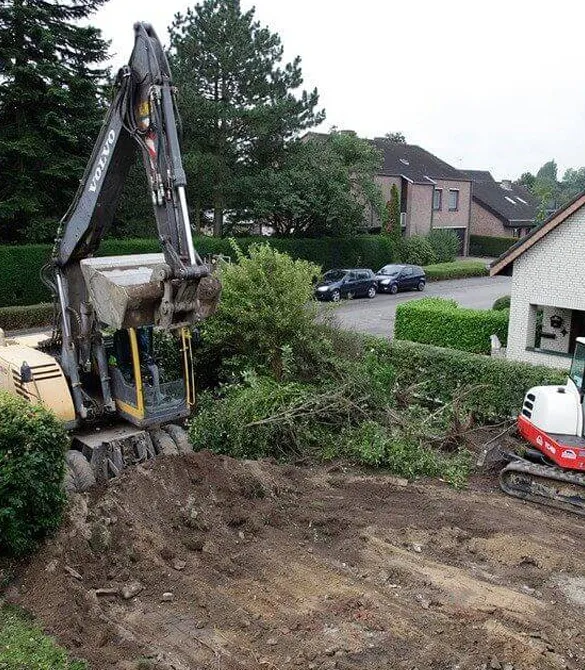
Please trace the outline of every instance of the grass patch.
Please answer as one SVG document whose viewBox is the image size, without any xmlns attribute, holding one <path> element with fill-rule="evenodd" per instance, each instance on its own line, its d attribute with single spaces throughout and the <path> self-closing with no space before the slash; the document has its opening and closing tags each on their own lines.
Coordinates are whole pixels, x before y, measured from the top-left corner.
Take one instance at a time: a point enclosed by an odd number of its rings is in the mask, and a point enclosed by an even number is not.
<svg viewBox="0 0 585 670">
<path fill-rule="evenodd" d="M 29 617 L 15 607 L 3 606 L 0 610 L 0 670 L 88 670 L 87 664 L 83 661 L 71 659 L 66 651 L 57 644 L 55 640 L 44 634 L 40 627 L 33 622 Z"/>
<path fill-rule="evenodd" d="M 428 281 L 435 281 L 482 276 L 488 276 L 489 272 L 484 262 L 480 261 L 456 261 L 449 263 L 442 263 L 425 266 L 424 269 Z"/>
</svg>

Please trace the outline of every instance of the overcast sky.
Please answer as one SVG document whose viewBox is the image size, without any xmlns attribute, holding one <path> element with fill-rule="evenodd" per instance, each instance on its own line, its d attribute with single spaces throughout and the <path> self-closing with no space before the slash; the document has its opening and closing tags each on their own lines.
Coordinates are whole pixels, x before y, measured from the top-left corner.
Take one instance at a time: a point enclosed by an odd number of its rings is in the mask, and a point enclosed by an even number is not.
<svg viewBox="0 0 585 670">
<path fill-rule="evenodd" d="M 241 0 L 244 10 L 256 5 L 258 20 L 280 34 L 288 61 L 300 54 L 306 89 L 316 86 L 328 117 L 323 129 L 333 126 L 354 130 L 362 137 L 378 137 L 390 131 L 402 131 L 410 143 L 420 145 L 456 167 L 491 170 L 496 178 L 516 177 L 525 170 L 536 171 L 545 161 L 556 158 L 560 174 L 568 167 L 585 166 L 585 1 L 576 0 L 415 0 L 403 2 L 381 0 Z M 196 3 L 185 0 L 110 0 L 94 19 L 106 38 L 112 40 L 113 64 L 117 67 L 126 61 L 132 46 L 134 20 L 152 22 L 163 42 L 167 43 L 167 28 L 175 14 Z"/>
</svg>

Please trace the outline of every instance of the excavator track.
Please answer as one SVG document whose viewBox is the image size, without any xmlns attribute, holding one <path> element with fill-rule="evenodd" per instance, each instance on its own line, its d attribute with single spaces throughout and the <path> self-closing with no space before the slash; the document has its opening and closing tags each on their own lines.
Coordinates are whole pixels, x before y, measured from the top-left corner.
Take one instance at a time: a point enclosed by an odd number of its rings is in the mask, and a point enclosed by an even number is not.
<svg viewBox="0 0 585 670">
<path fill-rule="evenodd" d="M 500 473 L 500 486 L 505 493 L 528 501 L 549 506 L 583 516 L 585 516 L 585 475 L 574 472 L 568 472 L 553 466 L 532 463 L 522 459 L 515 459 L 506 466 Z"/>
</svg>

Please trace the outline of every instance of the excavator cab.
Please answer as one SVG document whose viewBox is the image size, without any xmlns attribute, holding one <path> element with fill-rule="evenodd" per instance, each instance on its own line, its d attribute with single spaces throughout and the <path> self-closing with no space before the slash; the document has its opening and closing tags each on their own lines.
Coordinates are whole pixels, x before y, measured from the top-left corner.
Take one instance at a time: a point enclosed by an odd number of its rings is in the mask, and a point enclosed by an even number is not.
<svg viewBox="0 0 585 670">
<path fill-rule="evenodd" d="M 143 428 L 188 417 L 195 402 L 192 351 L 192 335 L 190 329 L 183 328 L 173 333 L 150 326 L 120 329 L 104 337 L 113 397 L 118 413 L 129 422 L 138 427 Z"/>
</svg>

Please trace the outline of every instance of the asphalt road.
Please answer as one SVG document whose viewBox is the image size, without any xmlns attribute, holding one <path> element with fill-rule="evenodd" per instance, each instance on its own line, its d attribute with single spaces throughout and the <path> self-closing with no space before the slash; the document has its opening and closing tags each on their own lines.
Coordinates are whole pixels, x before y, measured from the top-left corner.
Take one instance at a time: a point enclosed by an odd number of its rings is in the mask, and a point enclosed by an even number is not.
<svg viewBox="0 0 585 670">
<path fill-rule="evenodd" d="M 497 298 L 510 294 L 512 280 L 508 277 L 478 277 L 473 278 L 435 282 L 429 283 L 424 292 L 420 293 L 416 291 L 400 293 L 396 295 L 379 294 L 373 299 L 363 298 L 343 301 L 337 305 L 332 306 L 335 321 L 342 328 L 391 338 L 393 331 L 396 306 L 400 303 L 428 296 L 442 297 L 455 299 L 460 306 L 482 309 L 489 309 Z"/>
</svg>

